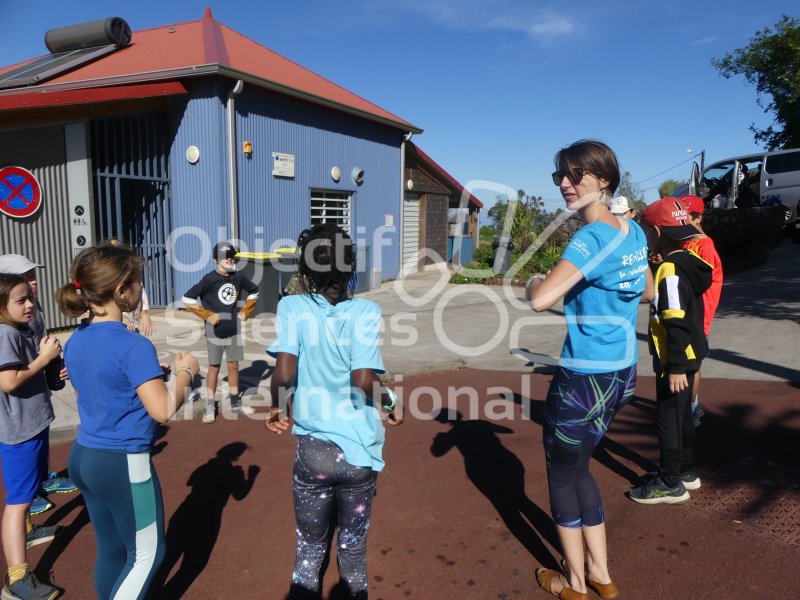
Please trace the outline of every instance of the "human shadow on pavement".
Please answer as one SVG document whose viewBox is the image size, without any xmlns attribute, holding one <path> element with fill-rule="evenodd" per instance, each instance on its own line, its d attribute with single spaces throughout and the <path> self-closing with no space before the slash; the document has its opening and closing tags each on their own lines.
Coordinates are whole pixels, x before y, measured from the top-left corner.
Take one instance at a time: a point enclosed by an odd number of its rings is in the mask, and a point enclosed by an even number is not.
<svg viewBox="0 0 800 600">
<path fill-rule="evenodd" d="M 192 473 L 187 483 L 192 489 L 170 519 L 166 534 L 167 550 L 165 559 L 151 587 L 150 598 L 161 600 L 176 600 L 182 597 L 209 562 L 214 547 L 218 538 L 224 509 L 230 497 L 242 501 L 250 492 L 260 469 L 257 465 L 249 465 L 246 476 L 242 466 L 234 464 L 248 448 L 244 442 L 233 442 L 222 447 L 213 458 Z M 170 577 L 170 573 L 180 560 L 180 568 Z"/>
<path fill-rule="evenodd" d="M 50 575 L 56 562 L 81 530 L 91 522 L 81 494 L 77 491 L 75 496 L 62 506 L 51 512 L 43 525 L 48 526 L 62 524 L 61 531 L 47 547 L 38 562 L 34 571 L 40 581 L 46 582 L 50 580 Z M 63 521 L 68 515 L 77 510 L 77 514 L 70 524 L 64 526 Z"/>
<path fill-rule="evenodd" d="M 558 562 L 544 543 L 543 538 L 554 548 L 560 547 L 554 525 L 550 515 L 528 498 L 525 492 L 525 468 L 519 458 L 502 444 L 498 435 L 514 433 L 512 429 L 483 420 L 464 420 L 460 412 L 453 410 L 443 410 L 436 417 L 436 421 L 450 426 L 449 430 L 438 433 L 434 438 L 430 450 L 433 457 L 442 457 L 455 447 L 460 452 L 464 460 L 466 474 L 478 490 L 490 501 L 509 530 L 534 558 L 543 566 L 558 568 Z"/>
<path fill-rule="evenodd" d="M 240 389 L 246 390 L 252 388 L 258 388 L 261 381 L 268 379 L 272 374 L 274 367 L 268 364 L 266 360 L 255 360 L 248 366 L 239 370 L 239 383 Z"/>
</svg>

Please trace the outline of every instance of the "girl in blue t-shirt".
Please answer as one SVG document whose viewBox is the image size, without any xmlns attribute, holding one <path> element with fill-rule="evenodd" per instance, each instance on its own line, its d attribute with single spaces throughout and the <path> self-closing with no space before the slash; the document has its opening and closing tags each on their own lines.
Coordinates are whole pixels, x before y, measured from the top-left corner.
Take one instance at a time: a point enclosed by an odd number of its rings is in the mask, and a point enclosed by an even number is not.
<svg viewBox="0 0 800 600">
<path fill-rule="evenodd" d="M 647 263 L 647 241 L 640 227 L 634 222 L 610 213 L 611 196 L 621 181 L 616 154 L 605 143 L 583 139 L 557 152 L 552 182 L 559 187 L 567 209 L 577 211 L 584 224 L 570 242 L 561 259 L 547 276 L 534 274 L 526 283 L 526 296 L 535 312 L 546 310 L 563 298 L 568 331 L 557 372 L 551 383 L 545 406 L 544 440 L 551 510 L 564 555 L 563 572 L 540 567 L 535 573 L 540 587 L 565 600 L 589 599 L 587 586 L 607 600 L 620 595 L 608 572 L 604 513 L 599 491 L 589 469 L 589 461 L 614 416 L 632 397 L 636 383 L 637 341 L 635 330 L 638 304 L 653 298 L 653 279 Z M 588 573 L 584 572 L 584 545 L 587 551 Z"/>
<path fill-rule="evenodd" d="M 366 557 L 366 540 L 378 472 L 383 468 L 382 450 L 385 432 L 376 403 L 388 413 L 388 424 L 397 426 L 403 422 L 403 407 L 393 392 L 382 386 L 377 374 L 384 371 L 380 350 L 380 308 L 369 300 L 351 298 L 356 265 L 353 244 L 347 233 L 329 222 L 302 231 L 297 242 L 300 253 L 298 280 L 301 293 L 283 298 L 278 305 L 275 343 L 267 351 L 277 359 L 271 382 L 272 401 L 285 409 L 284 415 L 276 406 L 265 425 L 277 435 L 289 429 L 289 395 L 294 426 L 292 432 L 298 437 L 293 484 L 297 536 L 295 561 L 290 597 L 319 598 L 320 573 L 326 554 L 334 504 L 338 509 L 337 555 L 340 577 L 346 597 L 366 599 L 368 588 Z"/>
<path fill-rule="evenodd" d="M 175 381 L 169 389 L 164 381 L 166 366 L 160 365 L 153 344 L 146 337 L 128 330 L 123 322 L 123 314 L 138 305 L 142 291 L 142 261 L 133 251 L 108 244 L 85 249 L 74 259 L 70 273 L 72 280 L 57 291 L 56 299 L 62 311 L 69 317 L 78 317 L 88 310 L 90 315 L 73 333 L 65 346 L 65 364 L 76 393 L 80 422 L 69 460 L 69 473 L 82 492 L 96 536 L 97 549 L 94 572 L 95 591 L 101 600 L 112 598 L 142 599 L 165 553 L 163 506 L 160 485 L 150 457 L 150 450 L 159 423 L 165 423 L 182 403 L 199 368 L 197 360 L 189 353 L 177 353 L 174 364 Z"/>
<path fill-rule="evenodd" d="M 8 567 L 2 591 L 2 598 L 32 598 L 53 599 L 60 593 L 57 588 L 40 582 L 28 568 L 25 548 L 41 543 L 51 541 L 57 533 L 57 526 L 35 527 L 30 524 L 29 508 L 41 485 L 42 467 L 46 468 L 48 453 L 48 429 L 54 415 L 44 369 L 54 359 L 60 355 L 60 342 L 51 336 L 42 338 L 37 349 L 34 339 L 34 333 L 29 326 L 35 311 L 35 301 L 31 288 L 23 276 L 0 274 L 0 408 L 0 459 L 6 496 L 6 503 L 2 519 L 2 545 Z"/>
</svg>

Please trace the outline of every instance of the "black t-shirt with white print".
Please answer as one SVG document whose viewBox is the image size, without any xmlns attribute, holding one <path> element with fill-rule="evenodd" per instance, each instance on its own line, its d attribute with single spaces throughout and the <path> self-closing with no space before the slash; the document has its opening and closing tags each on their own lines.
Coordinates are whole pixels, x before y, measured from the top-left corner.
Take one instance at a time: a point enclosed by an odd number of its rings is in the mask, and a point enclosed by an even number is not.
<svg viewBox="0 0 800 600">
<path fill-rule="evenodd" d="M 215 270 L 207 274 L 183 295 L 188 299 L 198 299 L 203 307 L 220 315 L 220 321 L 218 325 L 214 326 L 207 322 L 205 329 L 206 336 L 214 338 L 226 338 L 236 335 L 239 331 L 239 321 L 237 317 L 239 310 L 237 302 L 244 292 L 243 300 L 256 297 L 258 293 L 258 287 L 241 273 L 237 272 L 223 275 Z"/>
</svg>

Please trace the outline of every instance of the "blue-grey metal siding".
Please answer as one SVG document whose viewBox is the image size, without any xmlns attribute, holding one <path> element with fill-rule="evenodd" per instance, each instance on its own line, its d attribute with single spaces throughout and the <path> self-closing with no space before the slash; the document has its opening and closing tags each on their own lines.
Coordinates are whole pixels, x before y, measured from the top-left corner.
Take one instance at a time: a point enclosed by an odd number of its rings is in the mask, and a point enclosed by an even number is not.
<svg viewBox="0 0 800 600">
<path fill-rule="evenodd" d="M 310 191 L 316 189 L 352 193 L 351 213 L 353 237 L 359 245 L 369 246 L 372 268 L 381 269 L 383 279 L 396 277 L 399 264 L 400 156 L 401 132 L 290 98 L 245 87 L 241 95 L 236 97 L 236 142 L 239 182 L 239 235 L 244 249 L 256 252 L 265 251 L 276 246 L 293 246 L 300 231 L 310 225 Z M 295 178 L 272 176 L 272 151 L 295 156 Z M 363 184 L 353 184 L 351 172 L 354 167 L 362 168 L 365 173 Z M 252 157 L 247 159 L 241 150 L 244 140 L 253 143 Z M 386 214 L 393 215 L 394 228 L 383 229 Z M 331 178 L 331 169 L 338 166 L 342 174 L 338 183 Z M 383 244 L 377 242 L 375 232 L 382 233 Z"/>
<path fill-rule="evenodd" d="M 170 170 L 172 186 L 172 221 L 173 229 L 170 259 L 173 271 L 176 300 L 206 272 L 213 268 L 211 249 L 215 243 L 229 238 L 229 211 L 225 130 L 225 98 L 231 86 L 222 81 L 205 80 L 194 82 L 189 98 L 183 98 L 172 107 L 173 128 L 176 132 L 170 154 Z M 186 158 L 186 148 L 196 146 L 200 152 L 199 162 L 191 165 Z"/>
<path fill-rule="evenodd" d="M 0 131 L 0 166 L 20 166 L 32 172 L 38 180 L 42 190 L 42 205 L 38 212 L 30 218 L 19 220 L 0 213 L 0 253 L 18 253 L 46 267 L 37 271 L 39 296 L 49 328 L 57 328 L 73 325 L 75 321 L 64 316 L 58 308 L 53 297 L 56 289 L 68 281 L 71 257 L 69 230 L 69 212 L 65 158 L 64 128 L 61 125 Z"/>
</svg>

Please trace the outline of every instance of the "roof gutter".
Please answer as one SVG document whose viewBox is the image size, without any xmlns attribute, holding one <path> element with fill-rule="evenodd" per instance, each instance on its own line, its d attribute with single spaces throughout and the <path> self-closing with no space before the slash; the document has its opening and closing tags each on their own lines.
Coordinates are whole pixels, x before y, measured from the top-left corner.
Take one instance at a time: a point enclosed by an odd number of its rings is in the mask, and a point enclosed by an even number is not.
<svg viewBox="0 0 800 600">
<path fill-rule="evenodd" d="M 355 108 L 300 90 L 262 79 L 244 72 L 217 64 L 207 64 L 181 68 L 143 72 L 128 75 L 62 83 L 44 84 L 33 87 L 14 89 L 15 93 L 29 93 L 35 90 L 43 92 L 58 90 L 80 89 L 164 80 L 215 75 L 230 77 L 258 87 L 327 107 L 407 132 L 421 134 L 423 130 L 407 122 L 382 117 L 366 111 Z M 0 92 L 0 97 L 7 95 Z"/>
<path fill-rule="evenodd" d="M 228 159 L 229 206 L 230 222 L 230 236 L 231 241 L 238 242 L 239 238 L 238 231 L 238 184 L 236 152 L 236 121 L 235 102 L 234 97 L 243 91 L 244 82 L 239 78 L 227 97 L 226 111 L 227 123 Z"/>
</svg>

